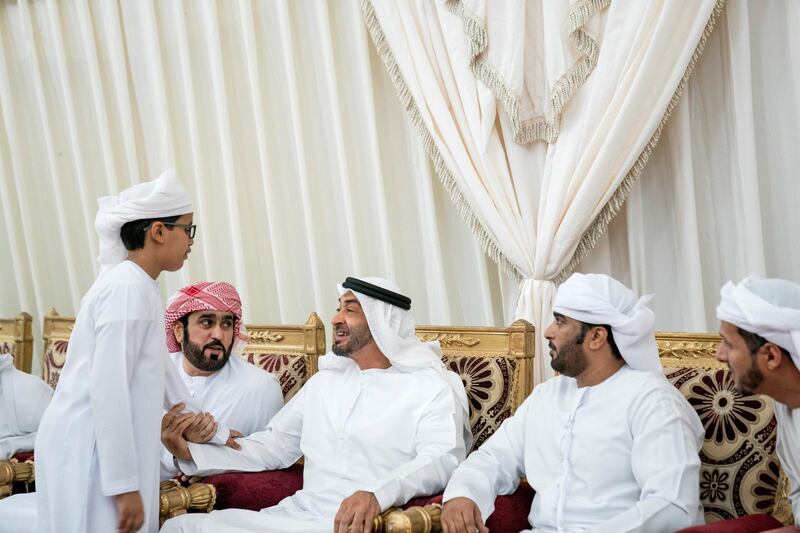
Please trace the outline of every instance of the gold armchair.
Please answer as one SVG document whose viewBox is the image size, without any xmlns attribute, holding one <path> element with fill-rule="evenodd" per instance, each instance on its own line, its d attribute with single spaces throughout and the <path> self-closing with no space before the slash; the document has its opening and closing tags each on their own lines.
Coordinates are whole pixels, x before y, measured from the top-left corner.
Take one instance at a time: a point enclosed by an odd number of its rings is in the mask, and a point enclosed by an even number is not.
<svg viewBox="0 0 800 533">
<path fill-rule="evenodd" d="M 706 512 L 706 523 L 757 513 L 771 514 L 784 523 L 792 520 L 787 488 L 781 483 L 785 476 L 781 470 L 775 447 L 777 436 L 777 423 L 774 417 L 772 399 L 761 395 L 744 396 L 736 391 L 727 365 L 716 360 L 715 355 L 721 338 L 714 334 L 662 332 L 655 334 L 665 375 L 681 392 L 697 412 L 705 428 L 704 442 L 701 451 L 700 496 Z"/>
<path fill-rule="evenodd" d="M 0 353 L 14 353 L 14 367 L 29 374 L 31 371 L 33 346 L 32 327 L 32 318 L 30 314 L 23 312 L 17 316 L 9 319 L 0 319 Z"/>
<path fill-rule="evenodd" d="M 423 341 L 438 341 L 442 348 L 444 365 L 460 375 L 466 389 L 470 412 L 470 423 L 474 439 L 473 449 L 479 447 L 497 428 L 507 418 L 512 415 L 533 389 L 534 327 L 526 320 L 517 320 L 506 328 L 425 326 L 416 327 L 417 338 Z"/>
<path fill-rule="evenodd" d="M 275 375 L 280 381 L 285 401 L 289 400 L 318 369 L 318 358 L 326 352 L 324 325 L 318 315 L 312 312 L 305 323 L 301 325 L 246 325 L 250 339 L 242 355 L 245 360 Z"/>
</svg>

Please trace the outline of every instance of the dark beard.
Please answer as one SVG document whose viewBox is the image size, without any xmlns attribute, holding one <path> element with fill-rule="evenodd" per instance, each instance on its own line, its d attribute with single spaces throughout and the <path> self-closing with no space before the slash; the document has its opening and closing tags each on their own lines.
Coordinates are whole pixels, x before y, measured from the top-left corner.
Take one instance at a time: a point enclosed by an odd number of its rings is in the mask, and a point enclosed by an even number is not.
<svg viewBox="0 0 800 533">
<path fill-rule="evenodd" d="M 371 333 L 367 324 L 354 329 L 349 329 L 349 337 L 346 343 L 340 346 L 335 344 L 336 336 L 336 330 L 334 330 L 334 341 L 332 344 L 332 351 L 335 355 L 349 357 L 352 353 L 361 349 L 373 340 Z"/>
<path fill-rule="evenodd" d="M 199 370 L 209 372 L 215 372 L 223 368 L 230 357 L 233 343 L 226 349 L 222 343 L 216 340 L 208 343 L 201 347 L 197 344 L 190 341 L 188 337 L 188 328 L 184 328 L 183 356 L 190 362 L 190 364 Z M 203 354 L 206 348 L 216 347 L 223 350 L 223 355 L 215 361 L 203 358 Z"/>
<path fill-rule="evenodd" d="M 764 380 L 763 374 L 758 368 L 755 363 L 755 360 L 751 360 L 751 365 L 746 372 L 741 378 L 737 390 L 743 395 L 750 395 L 755 394 L 755 392 Z"/>
<path fill-rule="evenodd" d="M 555 357 L 551 358 L 551 366 L 556 372 L 569 377 L 575 377 L 579 375 L 586 369 L 587 365 L 585 354 L 582 348 L 581 343 L 577 342 L 578 338 L 577 335 L 575 340 L 556 351 Z M 554 350 L 554 346 L 550 343 L 550 348 Z"/>
</svg>

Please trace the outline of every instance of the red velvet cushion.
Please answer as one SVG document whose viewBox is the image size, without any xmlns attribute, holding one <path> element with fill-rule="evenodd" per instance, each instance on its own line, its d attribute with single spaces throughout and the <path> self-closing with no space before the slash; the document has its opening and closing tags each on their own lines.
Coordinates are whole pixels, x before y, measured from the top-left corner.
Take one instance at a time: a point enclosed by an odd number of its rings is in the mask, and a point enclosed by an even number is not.
<svg viewBox="0 0 800 533">
<path fill-rule="evenodd" d="M 284 498 L 293 494 L 302 488 L 302 465 L 294 465 L 286 469 L 274 471 L 254 473 L 229 473 L 206 477 L 202 482 L 214 485 L 217 490 L 217 499 L 214 509 L 242 508 L 257 511 L 274 505 Z M 534 492 L 528 484 L 523 482 L 514 494 L 506 496 L 499 496 L 495 502 L 495 511 L 488 520 L 487 526 L 494 533 L 509 531 L 519 532 L 530 527 L 527 520 Z M 442 502 L 442 494 L 431 496 L 419 497 L 411 500 L 404 508 Z"/>
<path fill-rule="evenodd" d="M 33 459 L 34 453 L 33 451 L 26 451 L 22 452 L 19 452 L 12 457 L 16 459 L 20 462 L 24 462 L 30 459 Z"/>
<path fill-rule="evenodd" d="M 212 484 L 217 490 L 217 499 L 214 508 L 219 509 L 238 508 L 258 511 L 264 508 L 273 506 L 286 497 L 290 496 L 302 488 L 303 482 L 302 474 L 303 470 L 302 465 L 294 465 L 286 469 L 266 472 L 248 473 L 227 473 L 206 477 L 202 482 Z"/>
<path fill-rule="evenodd" d="M 782 527 L 782 524 L 774 518 L 765 514 L 754 514 L 735 519 L 720 521 L 705 525 L 692 527 L 681 530 L 677 533 L 756 533 Z"/>
</svg>

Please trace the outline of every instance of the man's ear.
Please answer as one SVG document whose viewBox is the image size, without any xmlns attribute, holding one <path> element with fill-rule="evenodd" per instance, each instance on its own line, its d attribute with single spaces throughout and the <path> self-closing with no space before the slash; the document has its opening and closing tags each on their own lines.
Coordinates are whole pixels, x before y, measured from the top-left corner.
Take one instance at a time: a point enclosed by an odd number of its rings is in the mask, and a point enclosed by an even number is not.
<svg viewBox="0 0 800 533">
<path fill-rule="evenodd" d="M 767 342 L 758 350 L 762 355 L 766 368 L 772 371 L 778 370 L 784 362 L 785 355 L 779 347 L 771 342 Z"/>
<path fill-rule="evenodd" d="M 591 329 L 591 333 L 588 337 L 589 341 L 589 349 L 596 350 L 601 348 L 605 341 L 607 342 L 608 333 L 606 329 L 602 327 L 598 326 L 593 326 Z"/>
<path fill-rule="evenodd" d="M 172 329 L 173 334 L 180 345 L 183 349 L 184 331 L 184 325 L 180 320 L 176 320 L 173 324 Z"/>
</svg>

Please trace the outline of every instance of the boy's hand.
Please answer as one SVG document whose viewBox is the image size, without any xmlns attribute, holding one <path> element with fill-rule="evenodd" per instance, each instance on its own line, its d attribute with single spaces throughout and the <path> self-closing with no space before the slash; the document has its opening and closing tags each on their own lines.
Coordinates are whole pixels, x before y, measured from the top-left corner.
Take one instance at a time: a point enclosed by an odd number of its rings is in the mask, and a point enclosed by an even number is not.
<svg viewBox="0 0 800 533">
<path fill-rule="evenodd" d="M 117 530 L 121 533 L 135 533 L 144 525 L 144 513 L 142 500 L 138 491 L 120 494 L 115 496 L 115 501 L 118 513 L 118 523 Z"/>
</svg>

